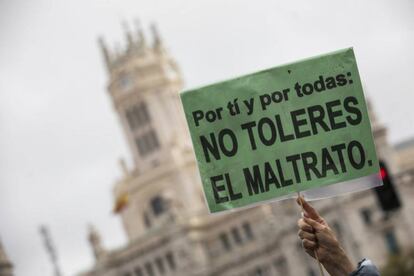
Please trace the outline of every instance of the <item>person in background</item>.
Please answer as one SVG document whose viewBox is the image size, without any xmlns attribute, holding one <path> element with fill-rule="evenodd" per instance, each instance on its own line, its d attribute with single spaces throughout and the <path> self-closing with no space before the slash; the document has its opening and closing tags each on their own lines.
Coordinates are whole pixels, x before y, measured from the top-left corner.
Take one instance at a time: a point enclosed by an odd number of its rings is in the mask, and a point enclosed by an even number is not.
<svg viewBox="0 0 414 276">
<path fill-rule="evenodd" d="M 298 220 L 299 231 L 298 236 L 302 241 L 302 245 L 307 254 L 315 258 L 315 251 L 319 260 L 326 270 L 331 276 L 379 276 L 380 274 L 378 270 L 370 260 L 366 259 L 362 260 L 357 266 L 354 266 L 339 242 L 334 233 L 327 223 L 309 203 L 302 197 L 298 197 L 297 202 L 303 209 L 303 213 L 302 218 Z"/>
</svg>

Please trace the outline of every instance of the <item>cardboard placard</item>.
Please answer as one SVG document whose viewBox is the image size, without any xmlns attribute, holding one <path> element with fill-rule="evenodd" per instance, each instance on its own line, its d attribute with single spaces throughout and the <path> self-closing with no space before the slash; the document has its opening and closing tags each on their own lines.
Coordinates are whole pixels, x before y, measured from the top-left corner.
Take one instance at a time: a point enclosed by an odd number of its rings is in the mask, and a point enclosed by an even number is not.
<svg viewBox="0 0 414 276">
<path fill-rule="evenodd" d="M 181 93 L 181 98 L 192 139 L 205 194 L 210 212 L 219 212 L 277 198 L 298 192 L 359 178 L 377 173 L 379 169 L 367 109 L 353 49 L 349 48 L 320 56 L 280 66 L 219 83 Z"/>
</svg>

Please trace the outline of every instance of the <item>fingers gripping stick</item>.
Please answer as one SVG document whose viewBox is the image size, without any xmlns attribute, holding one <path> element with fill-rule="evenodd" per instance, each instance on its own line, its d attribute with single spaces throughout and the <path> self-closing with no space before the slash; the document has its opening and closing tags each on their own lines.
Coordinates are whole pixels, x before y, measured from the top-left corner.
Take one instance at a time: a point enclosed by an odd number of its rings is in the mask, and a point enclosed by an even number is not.
<svg viewBox="0 0 414 276">
<path fill-rule="evenodd" d="M 301 192 L 297 192 L 298 197 L 298 201 L 301 207 L 303 213 L 313 219 L 320 218 L 320 217 L 316 210 L 314 209 L 309 205 L 305 206 L 307 207 L 306 210 L 305 210 L 302 199 L 300 193 Z M 318 256 L 317 249 L 314 249 L 314 253 L 316 260 L 317 260 L 320 272 L 320 276 L 325 276 L 324 273 L 323 268 Z"/>
</svg>

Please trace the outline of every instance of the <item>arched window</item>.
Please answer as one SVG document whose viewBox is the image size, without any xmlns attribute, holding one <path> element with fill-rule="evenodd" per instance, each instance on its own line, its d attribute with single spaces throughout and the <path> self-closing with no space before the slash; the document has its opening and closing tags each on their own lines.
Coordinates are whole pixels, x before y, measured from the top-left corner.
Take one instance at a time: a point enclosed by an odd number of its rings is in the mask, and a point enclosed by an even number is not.
<svg viewBox="0 0 414 276">
<path fill-rule="evenodd" d="M 253 232 L 249 223 L 248 222 L 244 222 L 242 226 L 246 237 L 247 237 L 248 240 L 253 240 L 254 238 Z"/>
<path fill-rule="evenodd" d="M 280 256 L 274 261 L 274 265 L 276 272 L 277 270 L 278 275 L 282 275 L 287 276 L 289 275 L 289 270 L 286 258 L 285 256 Z"/>
<path fill-rule="evenodd" d="M 165 268 L 163 260 L 161 257 L 157 257 L 159 258 L 156 258 L 155 263 L 160 274 L 163 274 L 161 275 L 165 274 L 166 269 Z"/>
<path fill-rule="evenodd" d="M 169 267 L 171 270 L 175 270 L 176 266 L 176 264 L 173 253 L 172 252 L 168 252 L 166 255 L 166 259 Z"/>
<path fill-rule="evenodd" d="M 151 129 L 143 134 L 139 135 L 136 139 L 136 144 L 139 152 L 141 156 L 145 156 L 159 148 L 159 142 L 154 130 Z"/>
<path fill-rule="evenodd" d="M 146 271 L 146 274 L 149 276 L 154 276 L 155 274 L 153 267 L 151 263 L 147 262 L 144 266 Z"/>
<path fill-rule="evenodd" d="M 236 227 L 235 227 L 231 229 L 231 231 L 233 238 L 237 245 L 238 244 L 242 244 L 243 242 L 243 240 L 240 233 L 238 228 Z"/>
<path fill-rule="evenodd" d="M 231 244 L 228 236 L 226 232 L 225 234 L 224 232 L 219 235 L 219 238 L 222 244 L 226 251 L 230 251 L 231 249 Z"/>
<path fill-rule="evenodd" d="M 125 112 L 125 116 L 127 121 L 135 140 L 136 147 L 140 155 L 144 157 L 157 150 L 160 146 L 159 140 L 156 133 L 151 124 L 151 119 L 146 102 L 141 102 L 136 104 L 129 108 Z"/>
<path fill-rule="evenodd" d="M 126 117 L 129 125 L 132 131 L 142 128 L 149 124 L 151 120 L 146 103 L 142 102 L 138 104 L 134 105 L 126 110 Z"/>
<path fill-rule="evenodd" d="M 166 203 L 164 199 L 160 196 L 155 196 L 151 201 L 151 207 L 155 216 L 159 216 L 160 215 L 166 211 Z"/>
</svg>

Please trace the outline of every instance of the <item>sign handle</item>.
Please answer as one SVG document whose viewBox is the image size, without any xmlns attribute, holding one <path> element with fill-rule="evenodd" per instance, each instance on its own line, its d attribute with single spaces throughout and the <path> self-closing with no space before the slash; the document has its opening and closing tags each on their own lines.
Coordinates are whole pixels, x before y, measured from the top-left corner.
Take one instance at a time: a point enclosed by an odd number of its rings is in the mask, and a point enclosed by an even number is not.
<svg viewBox="0 0 414 276">
<path fill-rule="evenodd" d="M 316 249 L 315 248 L 314 253 L 315 257 L 318 263 L 319 268 L 320 272 L 320 276 L 325 276 L 324 273 L 322 265 L 319 259 L 319 257 Z M 303 205 L 301 200 L 299 200 L 302 211 L 303 212 L 305 212 Z M 300 192 L 297 192 L 298 198 L 300 198 Z"/>
</svg>

